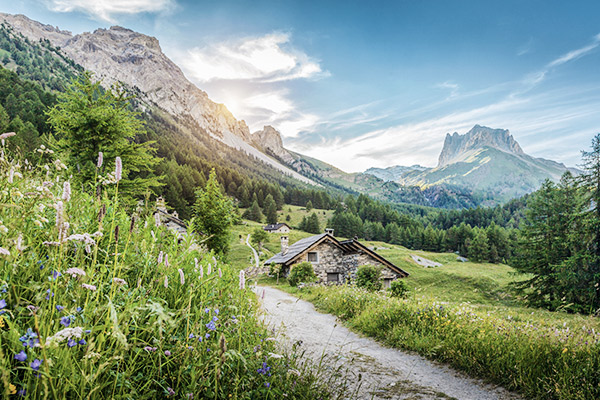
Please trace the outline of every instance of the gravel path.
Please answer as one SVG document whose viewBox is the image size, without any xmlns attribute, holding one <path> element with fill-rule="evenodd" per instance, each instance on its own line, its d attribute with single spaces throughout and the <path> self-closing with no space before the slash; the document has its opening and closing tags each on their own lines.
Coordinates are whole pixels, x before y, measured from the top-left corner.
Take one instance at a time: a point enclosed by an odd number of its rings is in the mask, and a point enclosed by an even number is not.
<svg viewBox="0 0 600 400">
<path fill-rule="evenodd" d="M 246 244 L 252 251 L 254 256 L 255 264 L 255 268 L 259 268 L 259 258 L 258 254 L 254 248 L 253 248 L 249 242 L 250 238 L 250 234 L 249 233 L 246 239 Z"/>
<path fill-rule="evenodd" d="M 255 287 L 265 314 L 264 319 L 278 332 L 278 339 L 286 347 L 298 341 L 303 341 L 301 347 L 316 361 L 323 360 L 334 370 L 339 367 L 346 368 L 353 389 L 358 390 L 358 399 L 448 399 L 473 400 L 496 400 L 519 399 L 519 397 L 501 388 L 470 378 L 443 365 L 435 363 L 417 355 L 382 346 L 374 340 L 360 336 L 348 330 L 334 316 L 317 312 L 311 303 L 296 298 L 282 291 L 269 287 Z M 360 373 L 362 383 L 359 386 L 358 377 Z"/>
</svg>

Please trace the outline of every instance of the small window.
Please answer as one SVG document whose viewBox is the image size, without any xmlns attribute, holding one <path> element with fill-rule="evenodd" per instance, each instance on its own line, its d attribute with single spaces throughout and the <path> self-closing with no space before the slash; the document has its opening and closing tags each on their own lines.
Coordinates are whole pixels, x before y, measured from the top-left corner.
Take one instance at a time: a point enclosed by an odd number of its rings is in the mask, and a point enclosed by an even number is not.
<svg viewBox="0 0 600 400">
<path fill-rule="evenodd" d="M 308 262 L 318 263 L 318 253 L 316 252 L 308 252 L 307 256 Z"/>
<path fill-rule="evenodd" d="M 339 273 L 327 273 L 327 282 L 339 282 Z"/>
</svg>

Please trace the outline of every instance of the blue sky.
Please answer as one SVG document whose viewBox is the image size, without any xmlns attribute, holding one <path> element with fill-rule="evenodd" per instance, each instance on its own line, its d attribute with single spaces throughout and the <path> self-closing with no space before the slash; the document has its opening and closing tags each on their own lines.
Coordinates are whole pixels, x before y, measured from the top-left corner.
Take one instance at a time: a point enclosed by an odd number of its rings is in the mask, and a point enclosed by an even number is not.
<svg viewBox="0 0 600 400">
<path fill-rule="evenodd" d="M 0 0 L 0 11 L 16 13 L 78 33 L 118 24 L 158 38 L 164 52 L 180 66 L 188 78 L 215 100 L 226 104 L 236 117 L 245 120 L 254 132 L 267 123 L 282 131 L 285 147 L 325 160 L 347 171 L 361 171 L 369 167 L 420 164 L 435 167 L 446 132 L 464 133 L 476 124 L 508 129 L 528 154 L 574 165 L 580 162 L 580 151 L 589 147 L 592 136 L 600 131 L 600 1 L 379 1 L 274 1 L 94 0 L 23 0 L 19 2 Z"/>
</svg>

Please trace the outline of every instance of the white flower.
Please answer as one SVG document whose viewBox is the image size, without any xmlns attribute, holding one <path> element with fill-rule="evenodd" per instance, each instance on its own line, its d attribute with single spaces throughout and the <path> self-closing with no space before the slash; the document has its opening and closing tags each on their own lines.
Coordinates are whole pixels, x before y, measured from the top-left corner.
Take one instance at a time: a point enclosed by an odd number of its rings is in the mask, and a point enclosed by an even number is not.
<svg viewBox="0 0 600 400">
<path fill-rule="evenodd" d="M 0 255 L 10 256 L 10 254 L 9 250 L 6 249 L 2 247 L 0 247 Z"/>
<path fill-rule="evenodd" d="M 240 270 L 239 277 L 239 286 L 240 290 L 246 289 L 245 288 L 245 274 L 244 270 Z"/>
<path fill-rule="evenodd" d="M 86 273 L 82 269 L 74 267 L 70 267 L 72 268 L 68 268 L 65 272 L 65 274 L 70 275 L 73 277 L 82 276 L 86 276 Z"/>
<path fill-rule="evenodd" d="M 222 278 L 222 272 L 221 268 L 218 268 L 218 274 L 219 278 Z"/>
<path fill-rule="evenodd" d="M 185 284 L 185 280 L 184 273 L 182 269 L 178 269 L 178 270 L 180 277 L 180 281 L 181 285 L 184 285 Z"/>
<path fill-rule="evenodd" d="M 70 200 L 71 196 L 71 188 L 70 183 L 69 181 L 65 181 L 63 185 L 63 189 L 62 200 L 66 202 L 67 202 Z"/>
<path fill-rule="evenodd" d="M 120 157 L 116 157 L 115 162 L 115 178 L 116 182 L 119 182 L 121 180 L 122 176 L 122 162 Z"/>
<path fill-rule="evenodd" d="M 115 277 L 114 279 L 113 277 L 113 282 L 119 285 L 125 285 L 127 284 L 125 280 L 124 279 Z"/>
<path fill-rule="evenodd" d="M 168 288 L 168 277 L 169 276 L 165 275 L 164 280 L 164 287 L 167 288 Z"/>
<path fill-rule="evenodd" d="M 82 327 L 75 327 L 71 328 L 66 328 L 59 331 L 50 337 L 46 338 L 46 346 L 51 346 L 59 343 L 63 341 L 74 337 L 79 339 L 83 336 L 84 331 Z"/>
<path fill-rule="evenodd" d="M 4 140 L 5 139 L 16 135 L 16 133 L 14 132 L 9 132 L 1 134 L 0 135 L 0 140 Z"/>
<path fill-rule="evenodd" d="M 96 291 L 97 287 L 95 285 L 83 284 L 81 286 L 86 289 L 93 291 Z"/>
<path fill-rule="evenodd" d="M 280 359 L 284 357 L 283 355 L 278 354 L 270 352 L 269 354 L 268 352 L 269 358 Z"/>
<path fill-rule="evenodd" d="M 103 154 L 104 153 L 100 152 L 99 151 L 98 156 L 97 168 L 100 168 L 102 166 L 103 162 Z"/>
</svg>

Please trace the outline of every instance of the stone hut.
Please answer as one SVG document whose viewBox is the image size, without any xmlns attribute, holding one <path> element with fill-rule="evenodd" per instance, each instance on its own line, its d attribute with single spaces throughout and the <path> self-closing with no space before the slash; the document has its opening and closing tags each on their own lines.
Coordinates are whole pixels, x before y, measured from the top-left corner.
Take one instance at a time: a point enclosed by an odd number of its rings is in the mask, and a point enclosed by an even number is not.
<svg viewBox="0 0 600 400">
<path fill-rule="evenodd" d="M 359 266 L 368 264 L 382 267 L 382 278 L 384 282 L 384 287 L 389 287 L 392 280 L 408 276 L 409 274 L 354 239 L 341 241 L 333 237 L 333 230 L 328 229 L 325 233 L 299 240 L 290 246 L 288 236 L 281 236 L 281 251 L 265 262 L 265 264 L 280 264 L 282 268 L 282 275 L 287 276 L 293 265 L 303 262 L 309 262 L 313 264 L 314 271 L 320 282 L 342 283 L 354 280 Z"/>
<path fill-rule="evenodd" d="M 291 231 L 291 227 L 285 223 L 277 223 L 275 224 L 270 224 L 263 227 L 263 230 L 270 233 L 288 233 Z"/>
</svg>

